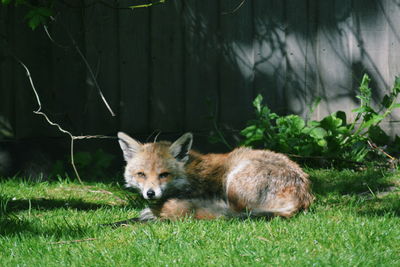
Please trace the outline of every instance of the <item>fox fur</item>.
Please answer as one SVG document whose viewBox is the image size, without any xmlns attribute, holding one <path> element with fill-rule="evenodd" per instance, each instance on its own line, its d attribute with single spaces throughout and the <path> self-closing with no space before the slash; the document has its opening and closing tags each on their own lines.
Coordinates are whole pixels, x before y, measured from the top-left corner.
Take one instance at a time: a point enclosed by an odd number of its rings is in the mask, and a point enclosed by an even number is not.
<svg viewBox="0 0 400 267">
<path fill-rule="evenodd" d="M 310 182 L 307 175 L 299 166 L 284 155 L 267 150 L 255 150 L 243 147 L 237 148 L 227 154 L 201 154 L 191 149 L 193 137 L 191 133 L 186 133 L 173 143 L 163 141 L 159 142 L 142 144 L 124 133 L 120 132 L 118 136 L 126 164 L 124 175 L 126 186 L 138 189 L 144 198 L 149 200 L 149 207 L 142 211 L 140 217 L 130 220 L 137 221 L 144 221 L 157 219 L 166 220 L 175 220 L 188 216 L 192 216 L 197 219 L 212 219 L 220 217 L 275 216 L 290 217 L 300 210 L 308 208 L 312 202 L 314 197 L 310 191 Z"/>
</svg>

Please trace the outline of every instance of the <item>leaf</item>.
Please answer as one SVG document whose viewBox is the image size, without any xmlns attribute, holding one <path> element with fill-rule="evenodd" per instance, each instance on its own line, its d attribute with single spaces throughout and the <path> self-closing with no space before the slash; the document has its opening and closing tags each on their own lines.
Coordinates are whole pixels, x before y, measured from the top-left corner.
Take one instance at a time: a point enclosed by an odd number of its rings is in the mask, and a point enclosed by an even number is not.
<svg viewBox="0 0 400 267">
<path fill-rule="evenodd" d="M 286 115 L 288 116 L 281 117 L 276 120 L 277 127 L 279 128 L 280 132 L 285 132 L 293 134 L 299 133 L 305 126 L 305 122 L 302 118 L 297 115 Z"/>
<path fill-rule="evenodd" d="M 309 123 L 308 121 L 308 126 L 313 127 L 318 127 L 322 124 L 318 121 L 310 121 Z"/>
<path fill-rule="evenodd" d="M 44 7 L 37 7 L 39 8 L 34 8 L 29 11 L 25 17 L 27 20 L 28 18 L 28 23 L 29 27 L 33 30 L 37 28 L 40 24 L 42 24 L 46 23 L 47 19 L 51 16 L 53 15 L 53 11 L 51 9 Z"/>
<path fill-rule="evenodd" d="M 260 112 L 261 114 L 262 104 L 263 98 L 261 94 L 258 94 L 256 98 L 255 98 L 253 102 L 253 106 L 255 107 L 259 114 Z"/>
<path fill-rule="evenodd" d="M 321 127 L 322 127 L 326 130 L 332 130 L 332 131 L 341 126 L 343 122 L 341 119 L 336 117 L 336 116 L 332 114 L 333 115 L 326 116 L 321 122 Z"/>
<path fill-rule="evenodd" d="M 385 108 L 389 108 L 391 104 L 391 98 L 387 95 L 385 95 L 384 98 L 383 98 L 381 103 L 383 107 L 384 106 Z"/>
<path fill-rule="evenodd" d="M 343 111 L 337 111 L 336 113 L 335 111 L 335 116 L 338 118 L 342 120 L 342 125 L 346 125 L 347 124 L 347 120 L 346 113 Z"/>
<path fill-rule="evenodd" d="M 318 140 L 317 144 L 322 147 L 326 147 L 327 145 L 327 141 L 324 139 L 320 139 L 322 140 Z"/>
<path fill-rule="evenodd" d="M 394 108 L 400 108 L 400 103 L 397 103 L 392 106 Z"/>
<path fill-rule="evenodd" d="M 253 135 L 253 134 L 257 127 L 256 125 L 251 125 L 247 127 L 240 132 L 240 134 L 248 138 L 252 135 Z"/>
<path fill-rule="evenodd" d="M 327 131 L 325 129 L 318 127 L 313 129 L 312 129 L 310 133 L 310 136 L 314 138 L 315 139 L 322 139 L 327 135 Z"/>
<path fill-rule="evenodd" d="M 395 79 L 395 83 L 392 92 L 393 90 L 393 93 L 397 96 L 400 92 L 400 77 L 397 77 L 396 75 Z"/>
<path fill-rule="evenodd" d="M 1 0 L 1 3 L 5 5 L 9 4 L 11 1 L 12 0 Z"/>
<path fill-rule="evenodd" d="M 371 127 L 371 126 L 380 122 L 384 119 L 384 116 L 376 114 L 373 114 L 368 120 L 362 123 L 359 129 L 360 130 Z"/>
</svg>

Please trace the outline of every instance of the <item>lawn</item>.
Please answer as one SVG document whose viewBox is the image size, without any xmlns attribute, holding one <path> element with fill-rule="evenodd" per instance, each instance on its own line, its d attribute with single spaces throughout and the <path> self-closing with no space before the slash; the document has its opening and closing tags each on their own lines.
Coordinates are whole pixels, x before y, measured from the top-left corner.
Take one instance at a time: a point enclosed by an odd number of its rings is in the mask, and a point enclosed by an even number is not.
<svg viewBox="0 0 400 267">
<path fill-rule="evenodd" d="M 361 172 L 326 170 L 308 170 L 311 176 L 316 201 L 307 213 L 303 212 L 288 220 L 277 218 L 267 221 L 261 219 L 198 221 L 190 219 L 174 222 L 158 222 L 132 225 L 115 229 L 98 225 L 136 216 L 144 203 L 131 193 L 126 192 L 118 181 L 88 182 L 83 185 L 69 179 L 41 180 L 29 180 L 20 178 L 0 179 L 0 266 L 212 266 L 400 266 L 400 173 L 387 173 L 380 171 L 367 171 Z"/>
</svg>

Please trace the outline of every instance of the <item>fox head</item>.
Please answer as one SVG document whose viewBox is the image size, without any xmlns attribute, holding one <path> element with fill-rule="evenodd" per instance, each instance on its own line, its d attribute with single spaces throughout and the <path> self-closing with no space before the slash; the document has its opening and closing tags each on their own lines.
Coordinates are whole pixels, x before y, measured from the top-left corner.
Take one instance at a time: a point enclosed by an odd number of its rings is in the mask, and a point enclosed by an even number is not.
<svg viewBox="0 0 400 267">
<path fill-rule="evenodd" d="M 193 137 L 191 133 L 186 133 L 173 143 L 167 142 L 163 142 L 147 143 L 143 144 L 135 140 L 123 132 L 119 132 L 118 135 L 120 145 L 123 152 L 124 159 L 127 163 L 124 174 L 127 187 L 131 187 L 139 189 L 142 195 L 146 199 L 160 199 L 171 184 L 179 184 L 185 176 L 184 166 L 189 158 L 188 154 L 192 144 Z"/>
</svg>

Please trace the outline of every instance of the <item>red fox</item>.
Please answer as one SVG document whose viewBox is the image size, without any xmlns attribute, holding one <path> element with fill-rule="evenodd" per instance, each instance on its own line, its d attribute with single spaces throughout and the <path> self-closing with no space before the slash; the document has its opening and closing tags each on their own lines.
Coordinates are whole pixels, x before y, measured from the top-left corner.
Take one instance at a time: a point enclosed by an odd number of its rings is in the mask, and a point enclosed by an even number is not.
<svg viewBox="0 0 400 267">
<path fill-rule="evenodd" d="M 191 150 L 193 137 L 191 133 L 186 133 L 173 143 L 163 141 L 159 142 L 142 144 L 120 131 L 118 135 L 120 145 L 127 163 L 124 174 L 126 186 L 139 189 L 142 196 L 149 201 L 150 205 L 148 209 L 143 210 L 139 218 L 130 219 L 133 221 L 144 221 L 158 219 L 174 220 L 188 216 L 192 216 L 197 219 L 212 219 L 220 217 L 275 216 L 290 217 L 300 210 L 308 208 L 313 201 L 308 176 L 299 166 L 284 155 L 266 150 L 255 150 L 243 147 L 238 148 L 229 153 L 223 154 L 202 154 Z"/>
</svg>

